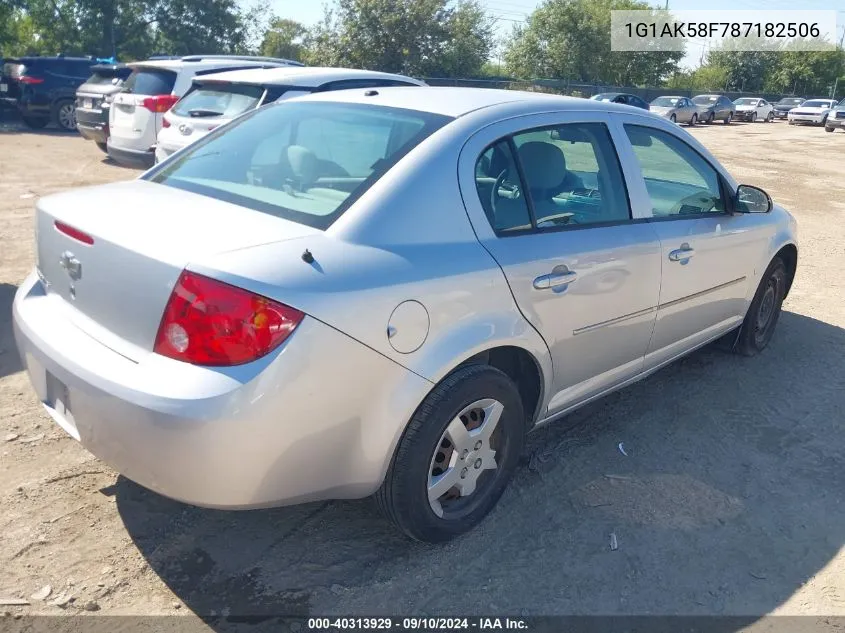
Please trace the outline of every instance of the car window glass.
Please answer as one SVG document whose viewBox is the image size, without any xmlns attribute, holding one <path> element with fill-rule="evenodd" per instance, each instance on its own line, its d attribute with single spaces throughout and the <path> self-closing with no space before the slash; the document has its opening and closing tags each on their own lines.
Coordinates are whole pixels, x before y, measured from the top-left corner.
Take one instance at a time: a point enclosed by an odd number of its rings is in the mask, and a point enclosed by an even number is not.
<svg viewBox="0 0 845 633">
<path fill-rule="evenodd" d="M 281 107 L 260 108 L 235 119 L 223 133 L 214 132 L 183 150 L 161 169 L 153 172 L 145 179 L 236 204 L 244 207 L 321 229 L 327 228 L 365 191 L 426 137 L 449 121 L 448 117 L 415 111 L 350 103 L 291 103 Z"/>
<path fill-rule="evenodd" d="M 497 233 L 504 233 L 532 228 L 530 216 L 518 171 L 510 145 L 506 140 L 502 140 L 487 149 L 476 161 L 476 186 L 480 201 L 491 225 Z"/>
<path fill-rule="evenodd" d="M 662 217 L 724 211 L 725 207 L 722 199 L 718 173 L 709 163 L 687 144 L 675 136 L 657 129 L 640 126 L 625 125 L 625 129 L 633 145 L 633 149 L 639 163 L 651 201 L 654 217 Z"/>
<path fill-rule="evenodd" d="M 565 225 L 582 225 L 623 221 L 631 218 L 625 185 L 613 143 L 605 125 L 598 123 L 578 123 L 527 132 L 513 136 L 529 195 L 529 202 L 533 207 L 537 229 L 553 228 Z"/>
<path fill-rule="evenodd" d="M 234 117 L 256 106 L 264 91 L 264 87 L 252 85 L 213 85 L 197 86 L 176 104 L 172 111 L 176 116 L 209 118 L 222 117 Z"/>
<path fill-rule="evenodd" d="M 168 70 L 153 68 L 136 68 L 129 77 L 124 84 L 124 91 L 142 95 L 157 95 L 170 94 L 175 84 L 177 76 L 175 72 Z"/>
</svg>

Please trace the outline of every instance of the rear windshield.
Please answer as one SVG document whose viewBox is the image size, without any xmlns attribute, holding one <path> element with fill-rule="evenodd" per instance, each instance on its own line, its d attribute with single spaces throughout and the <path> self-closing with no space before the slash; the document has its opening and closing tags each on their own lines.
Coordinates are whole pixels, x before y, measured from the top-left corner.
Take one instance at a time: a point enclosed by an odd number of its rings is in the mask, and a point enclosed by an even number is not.
<svg viewBox="0 0 845 633">
<path fill-rule="evenodd" d="M 252 85 L 222 84 L 207 84 L 196 86 L 177 103 L 172 110 L 174 115 L 189 117 L 221 117 L 232 118 L 239 115 L 256 106 L 264 92 L 264 87 Z"/>
<path fill-rule="evenodd" d="M 673 107 L 681 100 L 677 97 L 658 97 L 651 102 L 651 104 L 660 107 Z"/>
<path fill-rule="evenodd" d="M 359 197 L 403 156 L 436 130 L 450 121 L 449 117 L 415 111 L 358 104 L 315 102 L 285 102 L 255 110 L 179 153 L 176 158 L 145 178 L 150 181 L 231 202 L 255 210 L 325 230 Z"/>
<path fill-rule="evenodd" d="M 739 98 L 734 101 L 734 105 L 756 105 L 760 99 L 753 98 Z"/>
<path fill-rule="evenodd" d="M 131 69 L 121 68 L 119 69 L 103 69 L 95 71 L 86 81 L 85 83 L 95 85 L 112 84 L 116 84 L 128 77 L 131 72 Z"/>
<path fill-rule="evenodd" d="M 146 68 L 142 67 L 134 69 L 124 85 L 124 91 L 142 95 L 163 95 L 171 93 L 175 84 L 177 74 L 173 71 L 155 68 Z"/>
<path fill-rule="evenodd" d="M 709 104 L 714 103 L 718 100 L 718 96 L 698 96 L 693 99 L 693 102 L 698 105 L 705 105 Z"/>
</svg>

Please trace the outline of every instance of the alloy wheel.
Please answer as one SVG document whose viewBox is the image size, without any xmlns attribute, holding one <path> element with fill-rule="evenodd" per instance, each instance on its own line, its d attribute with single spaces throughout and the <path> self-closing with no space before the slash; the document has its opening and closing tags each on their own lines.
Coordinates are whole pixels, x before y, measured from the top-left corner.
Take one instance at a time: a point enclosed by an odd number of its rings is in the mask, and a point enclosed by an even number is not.
<svg viewBox="0 0 845 633">
<path fill-rule="evenodd" d="M 433 512 L 442 519 L 464 514 L 474 499 L 483 496 L 486 488 L 493 478 L 489 476 L 497 469 L 496 450 L 499 440 L 499 422 L 505 407 L 497 399 L 485 398 L 467 405 L 450 422 L 441 437 L 430 463 L 427 487 L 429 503 Z"/>
<path fill-rule="evenodd" d="M 61 127 L 66 130 L 75 130 L 77 126 L 76 118 L 75 107 L 72 103 L 64 103 L 59 108 L 57 112 L 57 121 L 60 126 Z"/>
</svg>

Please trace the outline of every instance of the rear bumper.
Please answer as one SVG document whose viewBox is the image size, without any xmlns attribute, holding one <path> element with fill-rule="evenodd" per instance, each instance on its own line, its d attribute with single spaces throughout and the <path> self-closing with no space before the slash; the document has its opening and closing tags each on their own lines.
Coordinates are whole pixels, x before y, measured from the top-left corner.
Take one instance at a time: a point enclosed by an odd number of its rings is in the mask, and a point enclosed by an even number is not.
<svg viewBox="0 0 845 633">
<path fill-rule="evenodd" d="M 109 137 L 107 144 L 107 151 L 109 156 L 119 164 L 146 169 L 150 167 L 154 164 L 155 160 L 154 150 L 138 150 L 119 147 L 113 144 L 113 138 Z"/>
<path fill-rule="evenodd" d="M 839 119 L 831 117 L 827 118 L 825 125 L 828 128 L 834 128 L 845 129 L 845 119 Z"/>
<path fill-rule="evenodd" d="M 77 128 L 81 135 L 86 139 L 101 143 L 106 143 L 108 136 L 108 112 L 98 111 L 87 111 L 78 107 L 76 111 L 77 124 Z"/>
<path fill-rule="evenodd" d="M 99 458 L 133 481 L 176 500 L 207 507 L 238 509 L 273 506 L 329 498 L 365 497 L 378 489 L 405 424 L 432 384 L 330 327 L 307 317 L 287 342 L 267 357 L 241 367 L 218 369 L 194 366 L 152 354 L 136 363 L 103 346 L 63 317 L 71 308 L 46 292 L 34 272 L 23 282 L 15 298 L 13 312 L 15 339 L 37 396 L 53 419 Z M 57 385 L 65 385 L 71 414 L 56 403 Z"/>
</svg>

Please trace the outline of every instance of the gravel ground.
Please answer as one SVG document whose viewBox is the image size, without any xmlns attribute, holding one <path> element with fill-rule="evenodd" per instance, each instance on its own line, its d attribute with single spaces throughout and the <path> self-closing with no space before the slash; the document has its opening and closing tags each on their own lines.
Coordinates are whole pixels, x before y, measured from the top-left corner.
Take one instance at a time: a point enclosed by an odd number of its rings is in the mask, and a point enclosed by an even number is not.
<svg viewBox="0 0 845 633">
<path fill-rule="evenodd" d="M 518 475 L 492 516 L 472 533 L 441 548 L 409 542 L 376 516 L 370 501 L 334 502 L 271 510 L 230 513 L 192 508 L 148 492 L 107 468 L 51 422 L 36 401 L 17 356 L 10 323 L 11 297 L 33 263 L 32 218 L 34 200 L 43 195 L 74 187 L 131 178 L 139 173 L 111 164 L 93 143 L 60 132 L 23 130 L 12 123 L 0 124 L 0 453 L 0 598 L 26 598 L 31 606 L 0 606 L 0 613 L 63 613 L 212 615 L 290 613 L 312 614 L 453 613 L 566 614 L 730 614 L 756 617 L 765 614 L 845 615 L 845 522 L 842 415 L 845 410 L 845 283 L 845 203 L 841 171 L 845 150 L 845 134 L 775 123 L 700 126 L 692 131 L 744 182 L 762 186 L 798 216 L 801 244 L 797 278 L 770 348 L 756 359 L 740 358 L 710 347 L 535 434 Z M 46 599 L 33 595 L 48 584 L 52 591 Z M 611 532 L 617 536 L 618 550 L 608 547 Z M 623 441 L 627 457 L 616 448 Z"/>
</svg>

